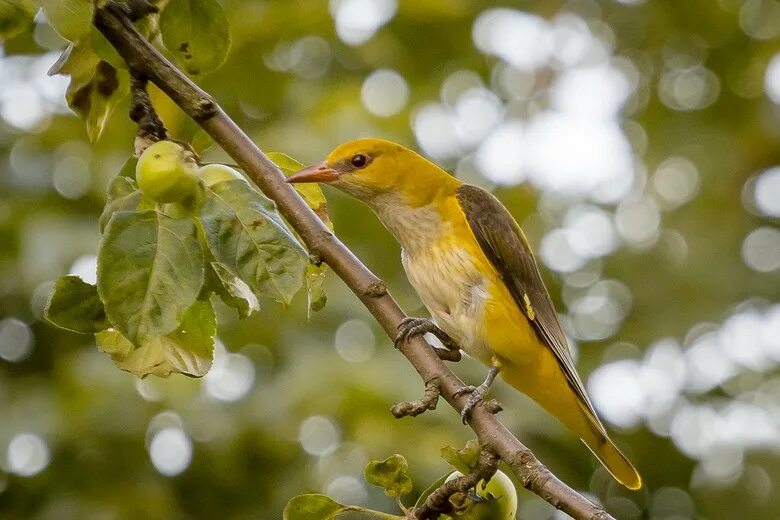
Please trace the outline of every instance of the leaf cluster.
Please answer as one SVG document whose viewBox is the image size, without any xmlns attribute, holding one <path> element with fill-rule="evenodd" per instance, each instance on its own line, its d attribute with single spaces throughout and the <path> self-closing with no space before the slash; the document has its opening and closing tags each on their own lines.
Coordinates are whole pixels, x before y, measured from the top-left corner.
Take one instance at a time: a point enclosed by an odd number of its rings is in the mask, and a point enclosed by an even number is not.
<svg viewBox="0 0 780 520">
<path fill-rule="evenodd" d="M 102 237 L 98 248 L 97 283 L 92 285 L 75 276 L 65 276 L 57 282 L 45 310 L 46 319 L 56 326 L 79 333 L 94 334 L 98 348 L 109 355 L 118 367 L 141 377 L 151 374 L 164 377 L 174 373 L 197 377 L 205 375 L 211 367 L 217 323 L 211 300 L 212 295 L 235 309 L 241 318 L 260 310 L 260 300 L 269 298 L 287 305 L 305 282 L 308 286 L 311 306 L 315 310 L 323 306 L 326 298 L 322 288 L 323 268 L 310 264 L 306 250 L 278 213 L 275 204 L 243 179 L 224 180 L 208 186 L 199 181 L 197 195 L 178 203 L 158 204 L 146 197 L 133 177 L 138 159 L 130 158 L 108 187 L 106 204 L 99 221 Z M 311 191 L 309 200 L 324 206 L 322 194 Z"/>
</svg>

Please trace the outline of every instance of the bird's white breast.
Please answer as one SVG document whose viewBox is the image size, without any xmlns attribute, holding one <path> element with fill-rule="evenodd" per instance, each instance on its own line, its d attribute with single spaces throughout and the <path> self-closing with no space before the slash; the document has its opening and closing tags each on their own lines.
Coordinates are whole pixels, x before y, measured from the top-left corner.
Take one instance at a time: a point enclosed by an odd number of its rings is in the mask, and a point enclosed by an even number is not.
<svg viewBox="0 0 780 520">
<path fill-rule="evenodd" d="M 455 236 L 450 224 L 442 219 L 440 213 L 432 206 L 409 207 L 399 194 L 392 193 L 371 200 L 371 205 L 385 225 L 402 245 L 402 262 L 408 278 L 437 325 L 456 341 L 463 350 L 489 364 L 491 353 L 484 341 L 485 334 L 480 330 L 484 322 L 482 315 L 488 295 L 488 280 L 476 267 L 470 254 L 453 240 L 445 239 Z"/>
<path fill-rule="evenodd" d="M 466 251 L 455 247 L 433 247 L 427 251 L 413 255 L 402 253 L 402 262 L 410 282 L 415 289 L 437 325 L 456 341 L 460 347 L 472 356 L 490 363 L 491 352 L 484 342 L 482 333 L 484 304 L 488 296 L 487 279 L 477 270 Z"/>
</svg>

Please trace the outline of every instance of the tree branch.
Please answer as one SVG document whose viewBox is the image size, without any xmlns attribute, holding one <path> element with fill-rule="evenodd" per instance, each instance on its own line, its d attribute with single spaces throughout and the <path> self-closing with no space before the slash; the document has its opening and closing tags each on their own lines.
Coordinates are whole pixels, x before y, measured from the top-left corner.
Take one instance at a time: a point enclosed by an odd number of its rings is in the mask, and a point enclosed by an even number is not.
<svg viewBox="0 0 780 520">
<path fill-rule="evenodd" d="M 135 28 L 121 7 L 112 0 L 98 10 L 95 16 L 95 24 L 128 64 L 132 74 L 151 80 L 204 129 L 236 162 L 262 191 L 277 204 L 280 212 L 304 241 L 312 254 L 323 260 L 344 281 L 392 338 L 405 314 L 385 289 L 381 281 L 372 273 L 332 234 L 285 180 L 281 172 L 211 98 L 159 53 Z M 602 507 L 594 504 L 562 482 L 537 460 L 528 448 L 518 441 L 488 409 L 479 405 L 471 413 L 468 422 L 480 441 L 506 462 L 524 486 L 557 508 L 577 519 L 590 520 L 612 520 Z M 466 403 L 466 396 L 452 397 L 463 384 L 443 363 L 422 337 L 418 336 L 400 346 L 399 350 L 411 363 L 424 381 L 438 380 L 442 395 L 453 408 L 460 411 Z"/>
</svg>

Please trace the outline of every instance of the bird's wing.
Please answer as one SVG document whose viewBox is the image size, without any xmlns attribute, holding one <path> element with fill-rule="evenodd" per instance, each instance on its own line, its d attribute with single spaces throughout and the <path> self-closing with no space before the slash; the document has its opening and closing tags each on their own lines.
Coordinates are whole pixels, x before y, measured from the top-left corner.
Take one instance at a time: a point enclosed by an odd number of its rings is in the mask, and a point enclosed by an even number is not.
<svg viewBox="0 0 780 520">
<path fill-rule="evenodd" d="M 457 189 L 456 198 L 481 249 L 496 270 L 518 306 L 532 324 L 539 338 L 553 353 L 564 373 L 569 384 L 584 405 L 584 411 L 590 415 L 600 430 L 604 429 L 597 416 L 578 374 L 555 308 L 544 284 L 532 252 L 521 229 L 507 209 L 491 194 L 480 188 L 464 184 Z"/>
</svg>

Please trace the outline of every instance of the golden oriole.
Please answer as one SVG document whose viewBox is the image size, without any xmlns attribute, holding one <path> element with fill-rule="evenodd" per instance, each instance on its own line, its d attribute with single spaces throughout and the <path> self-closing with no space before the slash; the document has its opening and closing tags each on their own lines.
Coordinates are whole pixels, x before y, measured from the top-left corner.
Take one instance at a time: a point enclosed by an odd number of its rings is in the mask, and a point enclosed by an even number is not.
<svg viewBox="0 0 780 520">
<path fill-rule="evenodd" d="M 412 335 L 431 331 L 444 340 L 445 346 L 458 346 L 491 368 L 482 385 L 463 389 L 471 394 L 463 416 L 483 397 L 496 375 L 537 402 L 581 438 L 617 481 L 631 489 L 641 488 L 641 476 L 610 439 L 594 408 L 578 375 L 560 322 L 525 236 L 509 212 L 494 196 L 480 188 L 463 183 L 417 153 L 392 142 L 376 139 L 360 139 L 343 144 L 332 151 L 324 162 L 306 168 L 288 178 L 289 183 L 325 182 L 359 199 L 370 207 L 402 246 L 402 263 L 409 280 L 433 318 L 433 322 L 412 318 L 402 322 L 397 339 L 402 341 Z"/>
</svg>

